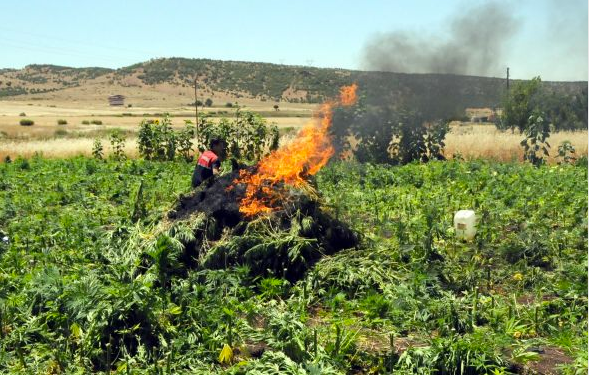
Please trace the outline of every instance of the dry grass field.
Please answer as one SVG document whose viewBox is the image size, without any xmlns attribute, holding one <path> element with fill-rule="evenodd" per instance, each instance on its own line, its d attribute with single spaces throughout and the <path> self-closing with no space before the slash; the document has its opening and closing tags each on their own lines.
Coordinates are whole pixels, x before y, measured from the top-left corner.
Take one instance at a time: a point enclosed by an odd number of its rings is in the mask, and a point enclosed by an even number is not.
<svg viewBox="0 0 589 375">
<path fill-rule="evenodd" d="M 132 157 L 136 154 L 134 134 L 143 118 L 153 118 L 162 113 L 171 113 L 174 127 L 183 126 L 185 120 L 194 121 L 193 108 L 186 106 L 161 107 L 157 106 L 139 106 L 130 108 L 112 107 L 98 100 L 83 102 L 55 101 L 48 99 L 31 101 L 0 100 L 0 158 L 21 156 L 29 157 L 39 152 L 46 157 L 64 157 L 91 153 L 93 140 L 97 138 L 102 138 L 105 152 L 109 153 L 108 132 L 116 127 L 127 132 L 126 153 Z M 519 144 L 522 139 L 520 134 L 509 132 L 500 132 L 491 124 L 454 122 L 451 126 L 451 130 L 446 139 L 446 155 L 450 158 L 457 154 L 467 159 L 481 157 L 504 161 L 521 160 L 522 150 Z M 271 122 L 282 128 L 290 127 L 299 128 L 308 122 L 312 112 L 317 105 L 281 103 L 280 111 L 273 111 L 273 103 L 249 100 L 245 108 L 260 112 Z M 549 140 L 552 146 L 551 155 L 556 155 L 558 145 L 565 140 L 571 141 L 579 156 L 588 154 L 588 135 L 586 130 L 581 132 L 562 132 L 552 134 Z M 205 112 L 214 112 L 216 116 L 232 117 L 234 109 L 223 107 L 205 108 Z M 19 121 L 24 118 L 35 120 L 34 126 L 20 126 Z M 103 125 L 83 124 L 82 121 L 100 120 Z M 57 125 L 59 119 L 67 120 L 67 125 Z M 551 156 L 550 162 L 557 161 Z M 18 116 L 23 112 L 27 116 Z"/>
<path fill-rule="evenodd" d="M 461 154 L 465 159 L 474 158 L 485 158 L 494 159 L 500 161 L 516 161 L 522 159 L 522 148 L 519 144 L 524 137 L 520 134 L 509 131 L 505 132 L 498 131 L 493 124 L 483 124 L 463 123 L 461 124 L 452 124 L 450 133 L 446 136 L 446 147 L 445 154 L 450 157 L 455 154 Z M 588 131 L 573 132 L 567 131 L 563 132 L 553 133 L 548 140 L 551 146 L 549 162 L 554 163 L 556 161 L 554 157 L 557 153 L 558 145 L 566 140 L 570 141 L 575 148 L 577 156 L 587 155 L 588 151 Z"/>
</svg>

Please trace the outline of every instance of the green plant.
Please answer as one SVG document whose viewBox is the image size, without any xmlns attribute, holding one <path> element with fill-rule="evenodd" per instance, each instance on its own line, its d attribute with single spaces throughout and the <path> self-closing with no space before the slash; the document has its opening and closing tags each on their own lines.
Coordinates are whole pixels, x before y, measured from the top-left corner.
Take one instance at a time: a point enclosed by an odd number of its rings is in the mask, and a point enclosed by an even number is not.
<svg viewBox="0 0 589 375">
<path fill-rule="evenodd" d="M 210 107 L 212 107 L 213 103 L 212 99 L 211 98 L 207 98 L 205 101 L 205 106 Z"/>
<path fill-rule="evenodd" d="M 110 141 L 112 149 L 112 153 L 111 156 L 116 160 L 120 161 L 126 159 L 126 154 L 125 156 L 124 150 L 126 138 L 122 132 L 118 130 L 113 130 L 110 135 Z"/>
<path fill-rule="evenodd" d="M 258 115 L 250 112 L 243 112 L 238 108 L 235 115 L 235 119 L 231 120 L 222 117 L 219 122 L 215 123 L 203 115 L 199 120 L 199 131 L 197 135 L 197 145 L 200 151 L 204 151 L 208 146 L 211 139 L 216 138 L 224 139 L 227 145 L 227 152 L 229 156 L 239 159 L 244 159 L 250 161 L 256 161 L 271 151 L 278 147 L 279 135 L 278 128 L 274 125 L 268 125 L 265 119 Z"/>
<path fill-rule="evenodd" d="M 175 142 L 176 140 L 177 145 L 176 147 L 179 155 L 186 161 L 191 161 L 193 157 L 191 156 L 193 145 L 193 140 L 195 136 L 196 131 L 194 126 L 191 121 L 186 120 L 184 128 L 176 133 Z"/>
<path fill-rule="evenodd" d="M 57 122 L 58 125 L 67 125 L 67 120 L 63 119 L 58 119 Z"/>
<path fill-rule="evenodd" d="M 550 144 L 546 141 L 550 134 L 550 126 L 544 119 L 540 113 L 535 115 L 531 115 L 528 120 L 528 125 L 524 128 L 524 133 L 526 137 L 520 144 L 524 149 L 524 161 L 527 161 L 536 166 L 544 165 L 546 161 L 545 158 L 549 156 L 549 152 Z"/>
<path fill-rule="evenodd" d="M 558 158 L 560 159 L 557 164 L 570 164 L 574 163 L 577 159 L 574 155 L 575 155 L 575 149 L 573 145 L 572 145 L 570 141 L 563 141 L 558 147 Z"/>
<path fill-rule="evenodd" d="M 361 162 L 397 164 L 405 164 L 415 161 L 426 162 L 430 160 L 445 159 L 443 154 L 445 145 L 444 140 L 449 129 L 449 125 L 447 121 L 426 122 L 423 116 L 413 111 L 406 111 L 398 110 L 384 106 L 368 106 L 361 100 L 358 108 L 346 109 L 339 109 L 335 110 L 333 132 L 340 151 L 352 151 L 356 159 Z M 354 150 L 347 140 L 351 137 L 355 138 L 357 145 Z"/>
<path fill-rule="evenodd" d="M 90 124 L 98 125 L 102 125 L 104 123 L 100 120 L 92 120 L 91 119 Z"/>
<path fill-rule="evenodd" d="M 104 155 L 104 149 L 101 140 L 97 138 L 98 139 L 95 139 L 93 143 L 92 156 L 96 159 L 100 160 L 103 159 Z"/>
<path fill-rule="evenodd" d="M 89 125 L 90 123 L 91 122 L 87 120 L 83 120 L 82 123 L 84 125 Z"/>
<path fill-rule="evenodd" d="M 535 358 L 534 346 L 553 348 L 572 358 L 571 364 L 560 366 L 565 374 L 585 373 L 587 360 L 587 168 L 549 166 L 536 169 L 528 163 L 497 163 L 483 160 L 390 166 L 333 161 L 314 177 L 322 202 L 316 209 L 352 225 L 363 236 L 359 246 L 328 255 L 312 238 L 317 230 L 338 229 L 301 213 L 283 217 L 293 226 L 285 230 L 269 216 L 246 221 L 221 231 L 213 218 L 201 212 L 179 220 L 165 217 L 179 196 L 190 191 L 189 176 L 194 166 L 186 162 L 137 159 L 100 161 L 82 156 L 55 160 L 37 156 L 0 164 L 0 372 L 38 373 L 57 372 L 183 373 L 242 374 L 252 373 L 339 374 L 354 371 L 368 373 L 504 374 L 514 370 L 512 361 L 524 362 Z M 477 241 L 465 243 L 455 238 L 452 219 L 457 208 L 473 207 L 478 215 Z M 286 283 L 291 269 L 300 274 Z M 224 363 L 219 363 L 220 352 L 225 348 Z"/>
<path fill-rule="evenodd" d="M 190 153 L 192 146 L 192 139 L 194 135 L 194 128 L 189 120 L 185 124 L 185 128 L 181 131 L 173 131 L 171 118 L 167 115 L 163 119 L 149 120 L 144 120 L 141 122 L 138 134 L 138 149 L 141 156 L 148 160 L 174 160 L 178 147 L 181 154 L 187 161 L 190 157 Z"/>
</svg>

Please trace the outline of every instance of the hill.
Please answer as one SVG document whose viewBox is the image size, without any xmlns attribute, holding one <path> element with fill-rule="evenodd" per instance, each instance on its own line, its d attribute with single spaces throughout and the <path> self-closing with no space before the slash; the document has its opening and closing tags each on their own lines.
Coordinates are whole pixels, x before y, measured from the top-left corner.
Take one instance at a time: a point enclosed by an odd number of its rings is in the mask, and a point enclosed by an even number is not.
<svg viewBox="0 0 589 375">
<path fill-rule="evenodd" d="M 30 97 L 34 100 L 52 99 L 105 100 L 104 96 L 113 93 L 121 93 L 133 96 L 139 95 L 146 100 L 160 100 L 185 105 L 190 101 L 195 78 L 202 94 L 231 101 L 241 99 L 298 103 L 316 103 L 334 95 L 338 87 L 351 82 L 357 82 L 368 99 L 419 107 L 435 115 L 462 113 L 466 107 L 492 107 L 498 105 L 505 88 L 505 80 L 501 78 L 451 75 L 447 74 L 409 74 L 281 65 L 266 63 L 177 58 L 162 58 L 140 63 L 115 70 L 95 67 L 89 68 L 73 68 L 49 65 L 30 65 L 20 70 L 8 69 L 0 70 L 0 98 L 18 97 Z M 564 93 L 575 93 L 587 88 L 587 82 L 544 82 L 544 88 Z"/>
</svg>

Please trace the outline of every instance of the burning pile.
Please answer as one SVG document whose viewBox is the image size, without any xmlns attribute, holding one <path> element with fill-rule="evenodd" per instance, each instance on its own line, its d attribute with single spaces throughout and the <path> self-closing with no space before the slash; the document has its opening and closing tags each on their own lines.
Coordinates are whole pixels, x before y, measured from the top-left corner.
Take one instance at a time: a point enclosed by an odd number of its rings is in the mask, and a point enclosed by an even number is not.
<svg viewBox="0 0 589 375">
<path fill-rule="evenodd" d="M 304 127 L 293 142 L 277 150 L 259 162 L 257 168 L 253 170 L 245 170 L 240 173 L 240 177 L 236 182 L 240 184 L 246 184 L 246 197 L 241 201 L 240 211 L 247 216 L 270 212 L 281 205 L 280 203 L 285 194 L 282 188 L 276 188 L 281 184 L 295 187 L 308 186 L 307 178 L 317 173 L 328 161 L 334 153 L 329 132 L 332 122 L 332 108 L 337 105 L 348 106 L 355 105 L 357 84 L 341 88 L 339 100 L 324 103 L 315 117 L 315 123 L 311 123 Z"/>
<path fill-rule="evenodd" d="M 356 235 L 344 224 L 334 219 L 320 207 L 319 198 L 308 179 L 314 175 L 326 164 L 334 152 L 329 134 L 333 106 L 350 106 L 356 102 L 356 84 L 342 88 L 338 99 L 323 104 L 311 123 L 302 129 L 292 142 L 268 155 L 255 166 L 234 171 L 212 181 L 206 186 L 187 196 L 181 197 L 175 209 L 167 215 L 177 225 L 184 223 L 190 227 L 195 235 L 188 240 L 182 241 L 185 249 L 185 258 L 196 259 L 199 266 L 210 268 L 223 268 L 228 266 L 247 264 L 253 274 L 271 273 L 292 280 L 300 278 L 306 269 L 324 255 L 355 246 L 358 242 Z"/>
</svg>

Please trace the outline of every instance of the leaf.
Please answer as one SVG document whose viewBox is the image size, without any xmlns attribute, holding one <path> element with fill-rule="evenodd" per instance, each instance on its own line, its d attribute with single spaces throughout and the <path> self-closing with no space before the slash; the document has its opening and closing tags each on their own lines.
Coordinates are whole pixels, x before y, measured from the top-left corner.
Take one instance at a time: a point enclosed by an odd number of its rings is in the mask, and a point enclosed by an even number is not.
<svg viewBox="0 0 589 375">
<path fill-rule="evenodd" d="M 181 307 L 177 305 L 174 305 L 168 309 L 168 313 L 172 315 L 178 315 L 182 313 L 182 309 Z"/>
<path fill-rule="evenodd" d="M 77 323 L 73 323 L 70 327 L 71 335 L 73 338 L 78 339 L 82 336 L 83 332 L 81 328 Z"/>
<path fill-rule="evenodd" d="M 219 359 L 218 359 L 221 364 L 230 364 L 233 358 L 233 351 L 231 347 L 227 344 L 224 344 L 224 345 L 219 355 Z"/>
</svg>

